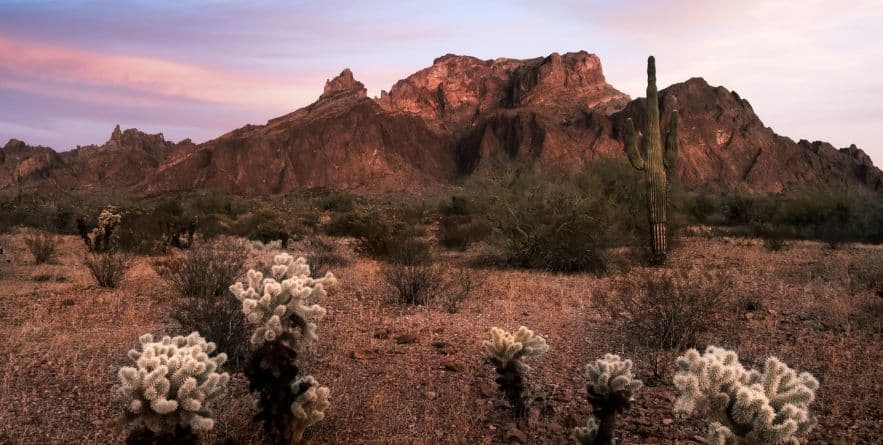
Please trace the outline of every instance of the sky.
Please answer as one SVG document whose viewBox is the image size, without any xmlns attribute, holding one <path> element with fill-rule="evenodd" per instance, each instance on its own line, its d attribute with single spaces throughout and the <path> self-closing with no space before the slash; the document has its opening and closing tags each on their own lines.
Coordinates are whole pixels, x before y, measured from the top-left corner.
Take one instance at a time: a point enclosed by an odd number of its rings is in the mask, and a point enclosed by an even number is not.
<svg viewBox="0 0 883 445">
<path fill-rule="evenodd" d="M 599 55 L 608 82 L 633 97 L 644 96 L 646 56 L 656 55 L 659 87 L 701 76 L 713 85 L 723 85 L 748 100 L 765 124 L 791 139 L 826 140 L 841 148 L 854 143 L 870 154 L 877 166 L 883 165 L 883 0 L 741 0 L 609 1 L 605 0 L 390 2 L 322 0 L 317 2 L 285 1 L 168 1 L 0 0 L 0 145 L 11 137 L 60 150 L 107 141 L 115 124 L 151 133 L 162 132 L 168 140 L 206 141 L 248 123 L 260 124 L 315 101 L 327 80 L 348 66 L 373 96 L 442 55 L 452 53 L 491 59 L 499 57 L 529 58 L 581 50 Z"/>
</svg>

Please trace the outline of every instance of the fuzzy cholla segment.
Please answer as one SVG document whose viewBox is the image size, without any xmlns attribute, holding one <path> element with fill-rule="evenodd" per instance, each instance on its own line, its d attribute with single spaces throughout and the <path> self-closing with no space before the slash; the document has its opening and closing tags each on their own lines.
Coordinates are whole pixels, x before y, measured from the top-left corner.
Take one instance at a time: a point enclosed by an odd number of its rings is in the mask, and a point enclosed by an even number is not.
<svg viewBox="0 0 883 445">
<path fill-rule="evenodd" d="M 643 386 L 643 381 L 634 378 L 632 371 L 633 363 L 630 359 L 623 360 L 617 355 L 607 353 L 604 357 L 586 366 L 585 374 L 587 381 L 587 387 L 592 394 L 597 397 L 608 397 L 615 394 L 622 395 L 625 400 L 631 400 L 636 392 Z"/>
<path fill-rule="evenodd" d="M 595 443 L 599 430 L 599 426 L 594 418 L 589 417 L 585 427 L 578 427 L 573 430 L 573 438 L 579 445 L 591 445 Z"/>
<path fill-rule="evenodd" d="M 767 358 L 762 372 L 755 370 L 747 370 L 740 364 L 736 352 L 711 346 L 701 355 L 693 349 L 677 359 L 678 370 L 673 382 L 680 394 L 674 405 L 675 412 L 682 415 L 696 413 L 706 416 L 710 422 L 707 440 L 709 444 L 721 445 L 740 444 L 799 444 L 798 436 L 809 432 L 817 422 L 810 414 L 808 406 L 814 399 L 820 383 L 809 373 L 799 374 L 774 357 Z"/>
<path fill-rule="evenodd" d="M 512 365 L 519 369 L 528 369 L 528 366 L 521 361 L 524 358 L 541 355 L 549 349 L 545 339 L 524 326 L 522 326 L 513 334 L 494 326 L 490 331 L 491 339 L 483 342 L 483 347 L 488 358 L 503 368 L 507 368 Z"/>
<path fill-rule="evenodd" d="M 207 402 L 217 397 L 223 393 L 229 380 L 229 374 L 216 371 L 227 360 L 226 353 L 208 356 L 215 351 L 215 345 L 194 332 L 188 336 L 165 337 L 156 342 L 149 333 L 140 337 L 141 348 L 129 350 L 128 356 L 136 363 L 137 367 L 123 367 L 117 372 L 121 382 L 120 393 L 129 398 L 126 419 L 138 422 L 155 433 L 172 432 L 176 426 L 189 427 L 195 430 L 211 430 L 214 424 L 211 410 L 206 407 Z"/>
<path fill-rule="evenodd" d="M 327 273 L 325 277 L 318 279 L 310 278 L 310 269 L 304 258 L 295 259 L 286 252 L 274 257 L 271 276 L 266 278 L 261 272 L 249 270 L 247 274 L 247 283 L 237 282 L 229 288 L 234 296 L 242 302 L 242 310 L 249 322 L 259 326 L 252 335 L 251 342 L 254 346 L 260 346 L 268 341 L 273 341 L 286 333 L 294 334 L 295 328 L 299 327 L 304 338 L 311 340 L 316 340 L 315 325 L 310 320 L 319 319 L 325 315 L 325 309 L 314 302 L 323 299 L 327 293 L 325 287 L 335 284 L 336 280 L 332 273 Z"/>
<path fill-rule="evenodd" d="M 294 417 L 295 426 L 294 431 L 302 431 L 325 418 L 325 412 L 330 405 L 329 397 L 330 393 L 329 388 L 320 386 L 313 376 L 307 376 L 298 380 L 292 384 L 292 391 L 302 391 L 292 404 L 291 411 Z"/>
</svg>

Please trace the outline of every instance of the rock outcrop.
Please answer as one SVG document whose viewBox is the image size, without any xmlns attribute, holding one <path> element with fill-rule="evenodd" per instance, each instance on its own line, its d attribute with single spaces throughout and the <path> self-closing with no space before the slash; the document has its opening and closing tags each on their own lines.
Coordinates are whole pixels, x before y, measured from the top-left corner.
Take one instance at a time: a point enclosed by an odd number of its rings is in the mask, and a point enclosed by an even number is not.
<svg viewBox="0 0 883 445">
<path fill-rule="evenodd" d="M 623 156 L 620 130 L 626 117 L 633 117 L 636 128 L 642 128 L 644 98 L 633 100 L 606 82 L 598 57 L 582 51 L 525 60 L 503 58 L 488 60 L 448 54 L 435 60 L 432 65 L 402 80 L 373 100 L 348 68 L 327 82 L 321 96 L 312 104 L 261 125 L 248 125 L 197 146 L 188 140 L 176 144 L 133 129 L 121 131 L 118 125 L 105 145 L 81 147 L 62 153 L 12 140 L 0 152 L 0 189 L 18 181 L 50 184 L 70 188 L 116 185 L 145 193 L 208 187 L 243 193 L 277 193 L 299 188 L 325 187 L 351 189 L 364 192 L 415 191 L 436 187 L 483 168 L 491 159 L 504 154 L 526 164 L 568 170 L 579 169 L 600 156 Z M 659 98 L 664 126 L 673 108 L 681 112 L 681 152 L 676 173 L 684 184 L 693 189 L 715 190 L 737 188 L 759 192 L 779 192 L 801 187 L 831 184 L 860 186 L 883 192 L 883 176 L 866 154 L 854 146 L 838 150 L 824 142 L 794 141 L 776 134 L 762 123 L 746 100 L 722 87 L 712 87 L 699 77 L 660 90 Z"/>
</svg>

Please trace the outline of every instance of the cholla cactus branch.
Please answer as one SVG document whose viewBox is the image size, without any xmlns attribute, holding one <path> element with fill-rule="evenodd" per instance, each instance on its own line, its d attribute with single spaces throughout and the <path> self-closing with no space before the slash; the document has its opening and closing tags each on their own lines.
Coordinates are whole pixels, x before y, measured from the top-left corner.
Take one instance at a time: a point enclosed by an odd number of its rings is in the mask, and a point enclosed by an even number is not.
<svg viewBox="0 0 883 445">
<path fill-rule="evenodd" d="M 330 391 L 327 387 L 323 387 L 311 376 L 307 376 L 298 380 L 291 385 L 291 390 L 295 395 L 295 399 L 290 408 L 293 415 L 292 428 L 292 438 L 295 443 L 300 442 L 304 432 L 307 428 L 324 419 L 325 415 L 325 410 L 330 407 L 329 397 Z"/>
<path fill-rule="evenodd" d="M 735 352 L 711 346 L 701 355 L 693 349 L 677 359 L 677 371 L 673 383 L 681 395 L 675 402 L 675 412 L 680 415 L 698 414 L 706 416 L 710 423 L 707 438 L 708 443 L 721 445 L 742 444 L 800 444 L 798 437 L 810 431 L 816 423 L 807 406 L 814 400 L 819 384 L 817 380 L 807 372 L 799 374 L 774 357 L 767 358 L 762 371 L 748 370 L 741 365 Z"/>
<path fill-rule="evenodd" d="M 137 423 L 155 434 L 168 433 L 178 430 L 212 430 L 214 423 L 211 410 L 207 406 L 209 402 L 223 393 L 229 380 L 229 374 L 216 372 L 227 358 L 223 352 L 210 357 L 216 346 L 195 332 L 188 336 L 164 337 L 159 341 L 154 341 L 153 336 L 149 334 L 140 337 L 141 348 L 129 350 L 128 356 L 136 363 L 136 367 L 123 367 L 117 372 L 122 384 L 118 391 L 128 399 L 124 423 Z"/>
<path fill-rule="evenodd" d="M 89 230 L 84 219 L 78 219 L 77 224 L 80 235 L 90 252 L 103 252 L 114 248 L 116 230 L 120 224 L 122 217 L 114 206 L 106 206 L 99 215 L 97 227 Z"/>
<path fill-rule="evenodd" d="M 509 402 L 516 416 L 524 416 L 525 408 L 522 398 L 523 386 L 523 373 L 530 368 L 522 360 L 528 357 L 538 356 L 546 352 L 549 348 L 544 339 L 522 325 L 514 334 L 493 326 L 490 332 L 491 339 L 483 342 L 483 345 L 487 359 L 494 365 L 499 376 L 496 381 Z"/>
<path fill-rule="evenodd" d="M 285 336 L 294 335 L 298 329 L 303 338 L 311 341 L 316 339 L 315 324 L 309 320 L 319 319 L 325 315 L 325 308 L 313 302 L 323 299 L 327 294 L 325 287 L 335 284 L 336 279 L 330 272 L 320 279 L 310 278 L 310 269 L 304 258 L 295 259 L 286 252 L 275 256 L 270 277 L 265 277 L 260 271 L 248 270 L 246 283 L 238 282 L 230 286 L 230 290 L 236 298 L 242 302 L 242 310 L 249 322 L 258 326 L 251 337 L 251 343 L 257 347 Z"/>
<path fill-rule="evenodd" d="M 623 360 L 618 355 L 606 354 L 603 358 L 587 365 L 585 373 L 587 384 L 587 398 L 593 409 L 593 413 L 600 421 L 600 426 L 591 418 L 585 428 L 577 428 L 574 432 L 574 437 L 578 443 L 585 445 L 605 445 L 614 443 L 614 433 L 616 426 L 616 415 L 629 408 L 635 394 L 643 385 L 642 381 L 634 378 L 632 371 L 633 365 L 631 360 Z"/>
</svg>

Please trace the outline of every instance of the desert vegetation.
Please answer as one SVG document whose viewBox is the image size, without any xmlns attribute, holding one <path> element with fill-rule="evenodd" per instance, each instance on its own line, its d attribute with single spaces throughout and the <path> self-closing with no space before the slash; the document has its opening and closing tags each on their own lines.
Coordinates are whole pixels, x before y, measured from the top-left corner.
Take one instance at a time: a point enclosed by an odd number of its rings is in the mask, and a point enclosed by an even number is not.
<svg viewBox="0 0 883 445">
<path fill-rule="evenodd" d="M 584 170 L 565 175 L 524 168 L 503 157 L 494 169 L 466 180 L 459 188 L 407 199 L 322 190 L 266 198 L 197 191 L 174 199 L 112 196 L 65 200 L 36 191 L 10 197 L 3 208 L 43 212 L 39 218 L 4 219 L 0 268 L 0 360 L 15 365 L 0 385 L 0 403 L 12 408 L 0 414 L 0 442 L 255 443 L 357 443 L 418 441 L 436 443 L 810 443 L 835 440 L 868 444 L 878 437 L 880 410 L 874 394 L 880 383 L 883 250 L 877 232 L 880 198 L 831 190 L 778 195 L 688 193 L 671 177 L 664 258 L 654 240 L 643 174 L 624 158 L 602 159 Z M 63 414 L 77 419 L 78 427 L 53 419 Z M 72 370 L 58 377 L 46 363 Z M 179 365 L 194 379 L 174 377 Z"/>
</svg>

